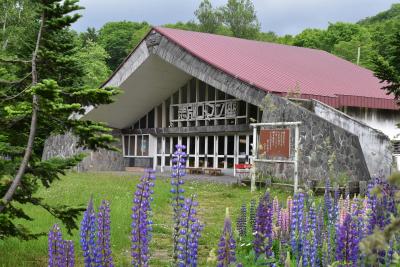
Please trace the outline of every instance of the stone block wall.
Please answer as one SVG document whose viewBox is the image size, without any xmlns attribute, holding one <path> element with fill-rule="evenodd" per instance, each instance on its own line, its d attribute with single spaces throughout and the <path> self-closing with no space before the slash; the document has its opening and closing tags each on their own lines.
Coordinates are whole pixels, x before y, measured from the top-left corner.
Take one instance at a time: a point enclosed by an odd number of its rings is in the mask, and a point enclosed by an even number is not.
<svg viewBox="0 0 400 267">
<path fill-rule="evenodd" d="M 273 95 L 268 95 L 268 105 L 264 108 L 262 122 L 278 122 L 301 121 L 299 147 L 299 175 L 300 183 L 304 183 L 308 180 L 323 180 L 328 177 L 332 177 L 338 179 L 347 177 L 349 181 L 370 180 L 370 175 L 359 140 L 358 136 L 318 116 L 309 110 L 284 98 Z M 285 163 L 274 164 L 266 163 L 259 163 L 259 168 L 274 175 L 289 179 L 293 176 L 293 165 Z"/>
<path fill-rule="evenodd" d="M 77 142 L 77 138 L 70 133 L 66 134 L 52 136 L 46 140 L 42 158 L 45 160 L 54 157 L 59 157 L 66 158 L 79 153 L 85 153 L 88 155 L 74 168 L 78 171 L 121 171 L 125 170 L 125 167 L 129 166 L 129 160 L 123 157 L 121 152 L 117 151 L 111 151 L 103 149 L 96 151 L 85 150 L 76 146 Z M 113 134 L 119 141 L 116 143 L 116 147 L 122 150 L 122 147 L 120 135 L 118 131 L 114 131 Z"/>
<path fill-rule="evenodd" d="M 372 176 L 382 174 L 386 177 L 390 174 L 392 163 L 392 146 L 389 138 L 382 132 L 373 128 L 366 124 L 349 116 L 348 115 L 333 108 L 325 104 L 315 100 L 312 100 L 313 109 L 316 115 L 327 120 L 332 123 L 358 136 L 369 171 Z"/>
</svg>

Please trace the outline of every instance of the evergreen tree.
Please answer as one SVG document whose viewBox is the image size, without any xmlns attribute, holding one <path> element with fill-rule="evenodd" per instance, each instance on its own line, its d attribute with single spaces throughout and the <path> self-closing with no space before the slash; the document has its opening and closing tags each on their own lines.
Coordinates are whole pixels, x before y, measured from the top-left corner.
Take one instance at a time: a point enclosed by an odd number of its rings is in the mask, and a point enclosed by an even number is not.
<svg viewBox="0 0 400 267">
<path fill-rule="evenodd" d="M 47 160 L 41 160 L 45 140 L 52 134 L 60 134 L 71 132 L 79 138 L 78 145 L 93 150 L 100 148 L 112 149 L 111 144 L 114 140 L 107 127 L 103 124 L 85 120 L 74 120 L 70 114 L 84 114 L 85 107 L 111 103 L 112 97 L 119 92 L 114 88 L 104 88 L 98 89 L 85 86 L 83 78 L 85 73 L 77 58 L 77 35 L 69 29 L 70 25 L 79 19 L 77 0 L 35 0 L 31 1 L 30 14 L 35 19 L 29 23 L 33 25 L 29 30 L 35 34 L 19 35 L 20 41 L 12 50 L 9 46 L 5 53 L 0 54 L 0 212 L 0 239 L 13 236 L 23 239 L 36 238 L 39 233 L 33 233 L 24 226 L 15 223 L 15 219 L 33 220 L 24 211 L 25 204 L 30 204 L 42 207 L 65 224 L 69 232 L 77 227 L 76 220 L 83 208 L 64 205 L 54 206 L 47 204 L 45 199 L 36 197 L 35 193 L 40 186 L 48 187 L 66 171 L 77 164 L 85 156 L 81 154 L 66 158 L 54 158 Z"/>
</svg>

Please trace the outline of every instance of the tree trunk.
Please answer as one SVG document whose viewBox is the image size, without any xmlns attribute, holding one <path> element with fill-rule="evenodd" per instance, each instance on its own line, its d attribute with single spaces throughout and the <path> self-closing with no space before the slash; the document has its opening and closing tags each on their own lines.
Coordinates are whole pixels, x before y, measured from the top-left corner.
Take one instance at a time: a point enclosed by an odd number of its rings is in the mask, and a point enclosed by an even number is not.
<svg viewBox="0 0 400 267">
<path fill-rule="evenodd" d="M 33 94 L 32 101 L 32 114 L 30 128 L 29 136 L 23 159 L 20 164 L 18 171 L 5 195 L 3 197 L 0 204 L 0 213 L 4 210 L 7 205 L 12 199 L 17 189 L 20 184 L 21 180 L 24 175 L 29 162 L 30 158 L 32 154 L 33 147 L 36 134 L 38 113 L 39 109 L 39 96 Z M 32 86 L 36 85 L 38 81 L 37 66 L 36 67 L 38 53 L 43 30 L 45 17 L 44 18 L 44 12 L 42 12 L 40 26 L 34 52 L 33 50 L 31 66 L 32 64 Z"/>
<path fill-rule="evenodd" d="M 5 38 L 2 46 L 2 50 L 5 51 L 7 47 L 8 42 L 8 38 L 6 36 L 6 30 L 7 16 L 8 14 L 6 10 L 5 14 L 3 26 L 3 34 L 4 38 Z"/>
</svg>

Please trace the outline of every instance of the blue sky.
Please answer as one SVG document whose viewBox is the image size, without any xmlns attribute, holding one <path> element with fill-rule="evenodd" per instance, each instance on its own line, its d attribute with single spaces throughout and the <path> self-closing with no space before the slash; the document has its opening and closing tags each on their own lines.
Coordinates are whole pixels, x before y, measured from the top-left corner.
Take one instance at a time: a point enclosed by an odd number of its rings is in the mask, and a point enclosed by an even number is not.
<svg viewBox="0 0 400 267">
<path fill-rule="evenodd" d="M 286 34 L 296 34 L 307 28 L 326 28 L 329 22 L 335 22 L 339 21 L 350 22 L 355 22 L 368 16 L 372 16 L 379 12 L 390 8 L 391 4 L 395 3 L 400 1 L 386 0 L 253 0 L 263 31 L 273 31 L 281 35 Z M 194 18 L 194 12 L 200 3 L 200 0 L 81 0 L 79 4 L 87 8 L 81 12 L 84 16 L 72 27 L 79 31 L 84 31 L 88 26 L 99 28 L 105 23 L 111 21 L 131 20 L 132 21 L 146 21 L 153 25 L 159 25 L 181 21 L 185 22 Z M 211 0 L 212 6 L 220 6 L 225 4 L 228 0 Z"/>
</svg>

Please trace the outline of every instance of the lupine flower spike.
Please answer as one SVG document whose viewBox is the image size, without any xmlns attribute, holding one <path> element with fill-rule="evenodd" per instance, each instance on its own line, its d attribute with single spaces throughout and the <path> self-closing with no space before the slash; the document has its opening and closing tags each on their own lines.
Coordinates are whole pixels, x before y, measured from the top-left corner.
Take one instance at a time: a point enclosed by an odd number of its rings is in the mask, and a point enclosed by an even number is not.
<svg viewBox="0 0 400 267">
<path fill-rule="evenodd" d="M 148 266 L 149 262 L 149 243 L 151 238 L 152 222 L 149 217 L 151 210 L 150 203 L 152 200 L 151 195 L 154 193 L 152 189 L 154 186 L 155 175 L 153 170 L 146 170 L 144 175 L 141 179 L 140 183 L 137 185 L 137 189 L 134 195 L 132 213 L 132 233 L 131 231 L 132 236 L 131 243 L 132 241 L 131 251 L 132 261 L 132 265 L 136 267 L 144 267 Z"/>
<path fill-rule="evenodd" d="M 178 251 L 177 249 L 179 244 L 178 240 L 179 236 L 179 232 L 180 218 L 181 211 L 184 205 L 184 190 L 181 186 L 185 183 L 182 178 L 186 175 L 185 169 L 186 167 L 186 155 L 185 151 L 186 147 L 183 145 L 176 144 L 176 151 L 174 152 L 172 162 L 173 162 L 171 180 L 172 189 L 170 190 L 173 195 L 172 199 L 173 213 L 174 226 L 173 233 L 173 253 L 174 263 L 177 263 L 178 257 Z"/>
<path fill-rule="evenodd" d="M 240 237 L 242 238 L 246 237 L 247 233 L 247 210 L 246 205 L 244 202 L 241 207 L 240 213 L 237 219 L 237 222 L 236 227 Z"/>
<path fill-rule="evenodd" d="M 72 241 L 67 241 L 63 240 L 60 228 L 56 223 L 49 232 L 48 237 L 48 257 L 49 255 L 48 264 L 49 267 L 74 267 L 74 246 Z"/>
<path fill-rule="evenodd" d="M 112 267 L 114 266 L 113 261 L 111 249 L 110 232 L 110 206 L 109 201 L 103 200 L 99 209 L 97 219 L 98 231 L 97 235 L 96 258 L 96 266 Z"/>
<path fill-rule="evenodd" d="M 196 267 L 198 258 L 198 241 L 202 227 L 196 215 L 197 213 L 196 208 L 198 204 L 195 200 L 195 196 L 192 195 L 191 198 L 185 199 L 183 208 L 181 212 L 180 221 L 179 234 L 177 252 L 178 262 L 177 266 L 182 267 Z"/>
<path fill-rule="evenodd" d="M 257 210 L 255 226 L 255 230 L 253 246 L 257 259 L 261 254 L 265 254 L 266 258 L 270 257 L 272 253 L 272 215 L 273 217 L 272 210 L 272 203 L 270 199 L 269 192 L 266 192 L 262 199 L 260 201 Z"/>
<path fill-rule="evenodd" d="M 227 267 L 236 262 L 236 255 L 235 251 L 236 247 L 236 242 L 233 236 L 232 229 L 232 225 L 231 220 L 229 216 L 229 210 L 227 207 L 226 211 L 226 215 L 224 223 L 224 227 L 223 232 L 220 238 L 218 252 L 218 262 L 217 267 Z"/>
<path fill-rule="evenodd" d="M 81 223 L 80 234 L 80 243 L 84 258 L 85 267 L 95 266 L 96 248 L 96 233 L 97 229 L 96 222 L 96 216 L 93 205 L 93 198 L 91 197 L 88 204 L 87 208 L 83 215 L 83 219 Z"/>
</svg>

